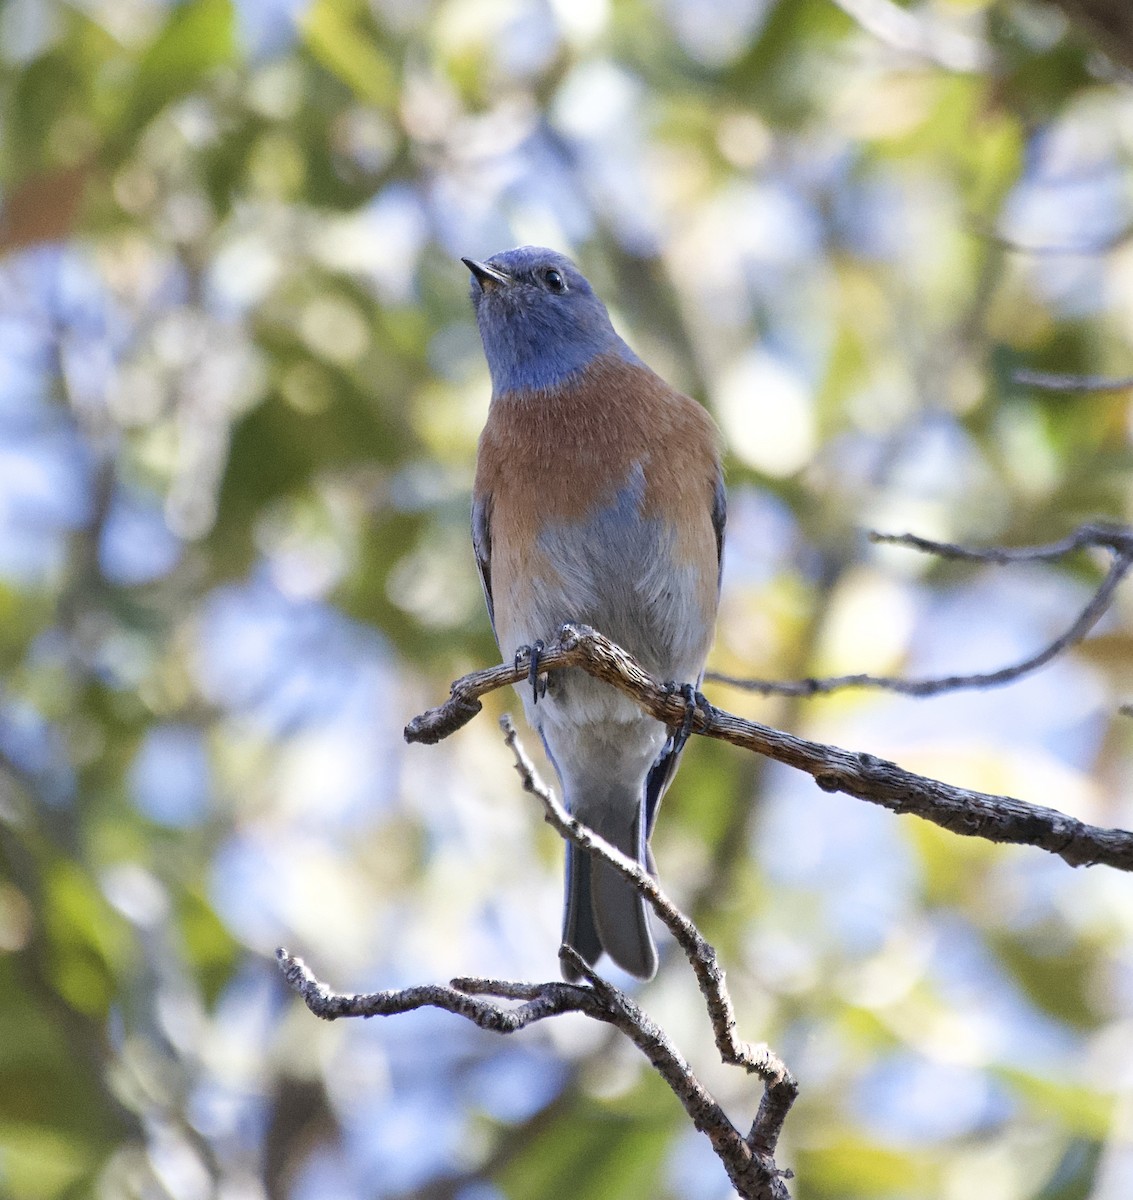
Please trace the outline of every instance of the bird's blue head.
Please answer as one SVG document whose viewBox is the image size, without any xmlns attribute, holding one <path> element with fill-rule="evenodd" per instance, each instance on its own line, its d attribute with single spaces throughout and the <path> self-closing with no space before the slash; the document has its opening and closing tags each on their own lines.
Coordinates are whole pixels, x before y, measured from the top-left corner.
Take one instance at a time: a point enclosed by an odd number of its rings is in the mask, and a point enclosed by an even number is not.
<svg viewBox="0 0 1133 1200">
<path fill-rule="evenodd" d="M 552 388 L 588 365 L 596 356 L 612 351 L 632 361 L 638 361 L 613 328 L 607 310 L 575 265 L 564 255 L 542 247 L 524 246 L 497 254 L 484 262 L 462 259 L 472 273 L 471 295 L 495 393 Z"/>
</svg>

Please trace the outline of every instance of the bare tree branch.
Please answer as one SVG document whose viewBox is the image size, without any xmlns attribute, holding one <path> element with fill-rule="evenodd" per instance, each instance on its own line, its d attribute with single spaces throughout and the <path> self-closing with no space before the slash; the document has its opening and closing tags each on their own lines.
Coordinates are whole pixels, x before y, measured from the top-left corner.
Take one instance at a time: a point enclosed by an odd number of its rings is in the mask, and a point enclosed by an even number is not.
<svg viewBox="0 0 1133 1200">
<path fill-rule="evenodd" d="M 611 864 L 643 894 L 684 952 L 699 984 L 721 1059 L 762 1078 L 764 1093 L 748 1135 L 741 1135 L 664 1032 L 630 998 L 597 975 L 569 946 L 559 953 L 587 984 L 525 983 L 484 979 L 453 979 L 449 985 L 427 985 L 360 995 L 335 993 L 285 950 L 277 951 L 287 981 L 320 1017 L 391 1015 L 424 1006 L 443 1008 L 497 1033 L 512 1033 L 547 1017 L 574 1011 L 613 1026 L 630 1038 L 669 1085 L 698 1130 L 706 1133 L 740 1196 L 787 1200 L 786 1175 L 775 1166 L 773 1155 L 786 1118 L 797 1095 L 797 1082 L 770 1047 L 745 1043 L 737 1036 L 735 1014 L 714 949 L 642 868 L 572 817 L 538 776 L 507 715 L 500 720 L 525 790 L 539 798 L 547 820 L 562 837 Z M 691 713 L 692 729 L 805 771 L 827 792 L 843 791 L 897 812 L 913 813 L 962 835 L 1042 847 L 1075 866 L 1101 863 L 1133 871 L 1133 833 L 1088 825 L 1049 808 L 957 787 L 913 773 L 879 758 L 809 741 L 705 705 Z M 923 682 L 849 677 L 912 694 L 1005 682 L 1039 666 L 1082 637 L 1107 609 L 1115 589 L 1133 565 L 1133 532 L 1091 523 L 1056 542 L 1038 546 L 979 550 L 908 535 L 872 534 L 875 541 L 902 545 L 955 560 L 998 563 L 1052 561 L 1083 547 L 1102 547 L 1114 555 L 1110 570 L 1077 620 L 1064 634 L 1026 662 L 984 675 Z M 626 693 L 655 718 L 674 728 L 687 718 L 685 697 L 649 676 L 629 654 L 591 628 L 564 624 L 555 644 L 541 652 L 536 669 L 541 675 L 566 668 L 581 669 Z M 483 694 L 528 679 L 529 663 L 519 659 L 454 681 L 448 702 L 413 719 L 405 729 L 406 740 L 433 744 L 465 725 L 480 711 Z M 844 680 L 804 681 L 812 691 L 846 685 Z"/>
<path fill-rule="evenodd" d="M 986 794 L 921 776 L 875 756 L 810 741 L 707 705 L 695 709 L 692 730 L 765 756 L 812 775 L 823 791 L 843 792 L 896 812 L 917 815 L 955 833 L 1002 843 L 1030 845 L 1055 853 L 1072 866 L 1099 864 L 1133 872 L 1133 832 L 1090 825 L 1057 811 L 1008 796 Z M 625 651 L 587 626 L 565 625 L 557 642 L 540 654 L 538 672 L 577 667 L 621 690 L 652 716 L 672 728 L 683 723 L 687 706 L 682 696 L 650 676 Z M 408 742 L 435 743 L 465 725 L 480 708 L 479 696 L 527 678 L 527 664 L 498 666 L 463 677 L 452 684 L 450 701 L 413 719 L 404 730 Z"/>
<path fill-rule="evenodd" d="M 736 677 L 718 672 L 707 672 L 704 679 L 760 694 L 811 697 L 850 688 L 871 688 L 914 697 L 924 697 L 967 689 L 986 689 L 1015 681 L 1047 664 L 1068 648 L 1082 641 L 1108 610 L 1116 590 L 1133 565 L 1133 538 L 1127 530 L 1089 523 L 1059 542 L 1036 547 L 976 549 L 925 539 L 913 534 L 889 535 L 874 532 L 869 535 L 873 542 L 901 545 L 951 559 L 1002 564 L 1029 561 L 1044 561 L 1060 558 L 1074 550 L 1089 546 L 1108 548 L 1114 556 L 1110 569 L 1080 614 L 1065 632 L 1034 654 L 1015 664 L 988 672 L 915 679 L 871 675 L 867 673 L 789 681 L 774 681 Z"/>
<path fill-rule="evenodd" d="M 288 984 L 301 995 L 311 1012 L 325 1020 L 354 1017 L 392 1016 L 424 1007 L 435 1007 L 464 1017 L 482 1028 L 499 1033 L 512 1033 L 546 1017 L 572 1011 L 588 1012 L 592 1005 L 592 995 L 588 989 L 567 983 L 523 984 L 486 980 L 456 979 L 449 985 L 420 985 L 403 989 L 366 993 L 337 993 L 319 980 L 301 959 L 280 948 L 276 955 Z M 478 994 L 525 1001 L 520 1007 L 508 1009 L 477 999 Z"/>
<path fill-rule="evenodd" d="M 773 1153 L 798 1089 L 796 1081 L 772 1049 L 746 1044 L 737 1037 L 735 1015 L 714 950 L 691 921 L 671 904 L 650 875 L 573 818 L 538 777 L 507 716 L 500 721 L 523 784 L 543 805 L 546 819 L 561 835 L 614 866 L 643 894 L 687 956 L 701 989 L 721 1059 L 760 1076 L 765 1091 L 749 1133 L 742 1138 L 669 1040 L 629 998 L 600 978 L 567 946 L 559 952 L 590 986 L 457 979 L 447 987 L 429 986 L 359 997 L 332 993 L 297 961 L 280 951 L 285 974 L 315 1012 L 325 1016 L 388 1014 L 427 1004 L 456 1012 L 484 1027 L 507 1033 L 559 1012 L 578 1011 L 618 1028 L 641 1049 L 681 1101 L 696 1127 L 707 1134 L 740 1196 L 786 1197 L 785 1176 L 774 1167 Z M 1056 811 L 1010 797 L 985 794 L 920 776 L 882 759 L 812 742 L 705 705 L 692 714 L 692 729 L 810 773 L 824 791 L 842 791 L 900 813 L 913 813 L 962 835 L 1040 847 L 1075 865 L 1101 863 L 1133 871 L 1133 832 L 1091 826 Z M 1029 547 L 974 549 L 911 535 L 872 534 L 873 541 L 901 545 L 954 560 L 1003 564 L 1056 560 L 1084 547 L 1104 548 L 1114 557 L 1109 570 L 1082 613 L 1065 633 L 1022 664 L 977 676 L 955 676 L 940 680 L 888 680 L 866 676 L 802 682 L 809 694 L 858 682 L 915 695 L 1004 682 L 1033 670 L 1085 636 L 1109 606 L 1115 590 L 1133 566 L 1133 531 L 1090 523 L 1057 542 Z M 586 625 L 563 625 L 556 643 L 541 652 L 536 669 L 541 675 L 566 668 L 581 669 L 623 691 L 655 718 L 674 728 L 686 718 L 686 701 L 673 687 L 654 680 L 625 651 Z M 435 743 L 465 725 L 480 711 L 483 694 L 528 679 L 529 663 L 521 659 L 463 677 L 452 684 L 448 703 L 414 718 L 405 729 L 406 740 Z M 485 997 L 508 1001 L 513 1008 L 489 1002 Z"/>
<path fill-rule="evenodd" d="M 314 1014 L 322 1018 L 388 1016 L 428 1006 L 455 1013 L 492 1032 L 508 1034 L 560 1013 L 577 1012 L 617 1028 L 637 1046 L 673 1091 L 697 1129 L 707 1135 L 739 1195 L 752 1200 L 790 1200 L 785 1180 L 790 1176 L 776 1167 L 773 1155 L 784 1121 L 798 1093 L 797 1081 L 770 1047 L 745 1043 L 737 1036 L 735 1013 L 714 948 L 664 894 L 648 873 L 571 816 L 538 776 L 509 718 L 500 720 L 524 788 L 542 803 L 546 819 L 562 837 L 610 863 L 642 892 L 687 955 L 705 1000 L 716 1044 L 723 1061 L 759 1076 L 765 1091 L 748 1135 L 741 1134 L 666 1034 L 631 998 L 596 974 L 572 948 L 563 945 L 559 955 L 586 980 L 587 986 L 558 982 L 532 983 L 472 978 L 454 978 L 449 985 L 425 985 L 366 994 L 338 994 L 316 978 L 303 961 L 282 948 L 276 952 L 284 976 Z"/>
<path fill-rule="evenodd" d="M 749 1200 L 790 1200 L 783 1173 L 779 1171 L 769 1153 L 755 1148 L 741 1135 L 664 1032 L 631 998 L 596 975 L 572 950 L 562 949 L 590 986 L 553 981 L 533 983 L 467 978 L 453 979 L 449 985 L 420 985 L 400 990 L 360 994 L 336 993 L 318 979 L 302 960 L 281 947 L 276 954 L 286 980 L 316 1016 L 329 1020 L 345 1017 L 388 1016 L 424 1007 L 435 1007 L 465 1017 L 483 1029 L 508 1035 L 546 1018 L 575 1011 L 618 1028 L 638 1047 L 674 1092 L 697 1129 L 707 1135 L 738 1193 Z M 485 997 L 521 1002 L 514 1008 L 495 1003 Z"/>
</svg>

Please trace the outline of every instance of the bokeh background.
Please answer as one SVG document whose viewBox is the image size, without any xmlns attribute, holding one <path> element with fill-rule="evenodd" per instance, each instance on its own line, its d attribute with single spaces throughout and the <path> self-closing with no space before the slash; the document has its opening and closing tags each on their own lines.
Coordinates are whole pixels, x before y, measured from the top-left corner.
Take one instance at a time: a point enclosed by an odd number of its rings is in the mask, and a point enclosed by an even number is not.
<svg viewBox="0 0 1133 1200">
<path fill-rule="evenodd" d="M 994 568 L 948 566 L 864 540 L 869 527 L 986 544 L 1051 540 L 1088 517 L 1130 520 L 1130 391 L 1076 396 L 1019 385 L 1017 368 L 1125 374 L 1133 367 L 1133 60 L 1034 0 L 183 0 L 4 0 L 0 13 L 0 1192 L 11 1200 L 721 1199 L 731 1194 L 721 1167 L 634 1049 L 574 1017 L 502 1040 L 443 1013 L 326 1026 L 285 993 L 272 954 L 283 943 L 345 991 L 476 975 L 555 978 L 562 850 L 519 787 L 493 721 L 511 695 L 441 747 L 405 747 L 400 730 L 460 673 L 496 661 L 467 536 L 469 481 L 490 391 L 458 258 L 536 241 L 575 254 L 641 356 L 712 409 L 726 435 L 731 514 L 715 668 L 741 675 L 981 671 L 1025 657 L 1068 624 L 1100 577 L 1100 561 Z M 745 1038 L 770 1040 L 800 1077 L 803 1092 L 780 1147 L 800 1199 L 1123 1200 L 1133 1194 L 1133 898 L 1129 879 L 1104 869 L 1074 871 L 1040 850 L 994 847 L 880 811 L 721 745 L 695 743 L 666 802 L 654 844 L 666 886 L 721 949 Z M 1127 591 L 1088 644 L 1011 689 L 917 701 L 857 692 L 803 703 L 708 689 L 731 709 L 968 786 L 1016 794 L 1106 824 L 1132 824 L 1130 722 L 1116 713 L 1133 688 L 1133 593 Z M 757 1086 L 717 1065 L 695 986 L 672 955 L 641 995 L 741 1123 L 752 1118 Z"/>
</svg>

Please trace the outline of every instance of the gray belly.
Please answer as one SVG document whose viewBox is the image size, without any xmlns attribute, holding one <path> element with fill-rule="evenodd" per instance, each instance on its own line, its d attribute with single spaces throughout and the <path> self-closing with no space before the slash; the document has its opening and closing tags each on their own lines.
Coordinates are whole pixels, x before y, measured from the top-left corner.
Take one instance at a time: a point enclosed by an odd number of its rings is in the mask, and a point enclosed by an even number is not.
<svg viewBox="0 0 1133 1200">
<path fill-rule="evenodd" d="M 592 514 L 586 521 L 547 527 L 537 543 L 553 569 L 524 588 L 524 604 L 497 603 L 497 621 L 502 651 L 508 658 L 520 647 L 540 639 L 549 644 L 565 621 L 587 623 L 626 649 L 648 671 L 662 681 L 698 682 L 712 634 L 701 608 L 703 589 L 695 567 L 675 561 L 673 531 L 661 520 L 641 516 L 640 505 L 644 482 L 640 470 L 610 505 Z M 555 716 L 579 723 L 635 725 L 642 720 L 659 729 L 629 698 L 579 672 L 560 672 L 549 680 L 548 706 L 538 716 L 553 720 Z M 531 707 L 529 689 L 523 701 L 534 724 L 543 725 Z"/>
</svg>

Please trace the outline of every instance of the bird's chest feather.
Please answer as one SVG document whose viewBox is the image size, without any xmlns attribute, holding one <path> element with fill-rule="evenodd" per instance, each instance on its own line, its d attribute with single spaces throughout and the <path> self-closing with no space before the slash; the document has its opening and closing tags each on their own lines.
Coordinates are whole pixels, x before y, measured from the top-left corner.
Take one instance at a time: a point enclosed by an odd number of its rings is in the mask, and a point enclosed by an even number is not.
<svg viewBox="0 0 1133 1200">
<path fill-rule="evenodd" d="M 545 628 L 567 619 L 590 623 L 630 650 L 652 659 L 670 657 L 686 620 L 681 611 L 693 601 L 696 590 L 695 570 L 676 560 L 674 527 L 661 515 L 644 512 L 645 476 L 642 463 L 632 464 L 613 493 L 600 496 L 580 519 L 560 519 L 548 512 L 534 538 L 530 580 L 533 584 L 529 612 L 516 615 Z"/>
<path fill-rule="evenodd" d="M 664 677 L 694 678 L 704 660 L 706 632 L 714 616 L 716 563 L 709 505 L 716 458 L 710 425 L 696 412 L 677 411 L 666 394 L 627 392 L 617 372 L 600 394 L 594 385 L 494 406 L 482 443 L 476 490 L 491 497 L 492 582 L 497 634 L 505 655 L 538 638 L 549 640 L 564 621 L 581 621 L 595 626 Z"/>
</svg>

